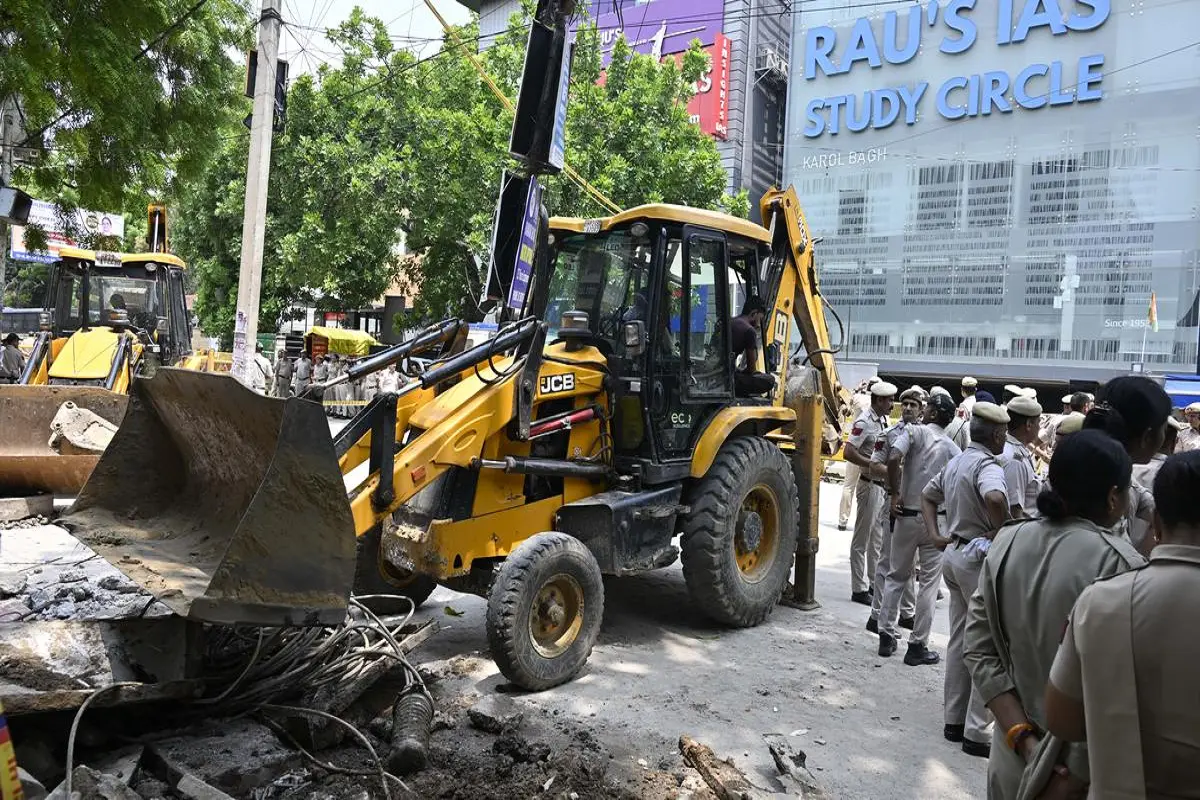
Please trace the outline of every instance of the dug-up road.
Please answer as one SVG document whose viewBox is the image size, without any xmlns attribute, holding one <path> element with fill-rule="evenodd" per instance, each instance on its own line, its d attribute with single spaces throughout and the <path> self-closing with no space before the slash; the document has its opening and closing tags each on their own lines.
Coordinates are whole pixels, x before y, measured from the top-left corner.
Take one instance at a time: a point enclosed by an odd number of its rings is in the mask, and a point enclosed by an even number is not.
<svg viewBox="0 0 1200 800">
<path fill-rule="evenodd" d="M 637 797 L 677 797 L 638 778 L 641 771 L 670 771 L 681 763 L 676 743 L 684 733 L 733 761 L 755 785 L 767 791 L 784 791 L 763 736 L 776 734 L 807 755 L 807 766 L 828 798 L 960 800 L 985 797 L 986 760 L 970 757 L 942 738 L 943 666 L 909 667 L 902 663 L 903 646 L 891 659 L 877 656 L 877 638 L 863 630 L 869 609 L 849 602 L 848 558 L 850 533 L 836 530 L 840 485 L 822 483 L 817 612 L 803 612 L 780 605 L 765 625 L 749 630 L 728 630 L 713 625 L 691 607 L 679 566 L 640 577 L 606 580 L 606 608 L 602 632 L 584 674 L 570 684 L 537 694 L 510 693 L 487 655 L 484 600 L 439 588 L 416 617 L 437 619 L 443 630 L 420 649 L 418 661 L 444 664 L 437 694 L 444 702 L 466 706 L 497 701 L 522 712 L 528 723 L 552 727 L 555 720 L 586 728 L 611 755 L 607 775 L 619 779 Z M 948 631 L 947 602 L 939 602 L 931 646 L 944 655 Z"/>
</svg>

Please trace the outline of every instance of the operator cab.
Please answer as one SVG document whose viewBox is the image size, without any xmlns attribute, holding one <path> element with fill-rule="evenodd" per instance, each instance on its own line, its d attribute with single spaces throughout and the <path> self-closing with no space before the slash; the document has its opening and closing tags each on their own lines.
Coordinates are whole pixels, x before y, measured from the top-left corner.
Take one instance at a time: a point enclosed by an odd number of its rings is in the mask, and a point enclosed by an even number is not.
<svg viewBox="0 0 1200 800">
<path fill-rule="evenodd" d="M 50 275 L 51 293 L 49 307 L 52 314 L 48 322 L 56 338 L 65 337 L 76 331 L 99 327 L 111 327 L 117 330 L 129 330 L 158 348 L 161 363 L 173 363 L 190 350 L 191 330 L 184 303 L 183 262 L 175 256 L 165 253 L 121 254 L 64 247 Z"/>
<path fill-rule="evenodd" d="M 698 438 L 715 413 L 730 405 L 770 403 L 769 397 L 735 397 L 731 325 L 748 296 L 762 296 L 760 281 L 770 250 L 770 232 L 758 225 L 720 213 L 668 205 L 636 207 L 606 220 L 553 219 L 551 223 L 553 253 L 545 317 L 551 338 L 557 335 L 565 312 L 585 311 L 593 345 L 607 357 L 609 369 L 616 379 L 613 430 L 616 457 L 639 463 L 643 478 L 650 482 L 677 478 L 686 469 Z M 758 355 L 766 352 L 764 330 L 758 330 Z"/>
</svg>

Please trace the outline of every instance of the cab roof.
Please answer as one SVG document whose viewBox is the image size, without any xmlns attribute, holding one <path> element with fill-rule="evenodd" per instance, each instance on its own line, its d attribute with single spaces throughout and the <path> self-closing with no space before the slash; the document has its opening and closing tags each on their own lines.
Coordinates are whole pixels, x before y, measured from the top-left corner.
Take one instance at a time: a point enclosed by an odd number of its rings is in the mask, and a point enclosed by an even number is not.
<svg viewBox="0 0 1200 800">
<path fill-rule="evenodd" d="M 557 217 L 550 219 L 550 229 L 584 232 L 585 224 L 599 222 L 600 230 L 605 231 L 617 226 L 639 220 L 669 222 L 701 226 L 754 240 L 766 244 L 771 244 L 770 232 L 765 228 L 750 221 L 719 212 L 671 204 L 647 204 L 632 208 L 606 218 L 592 219 Z"/>
<path fill-rule="evenodd" d="M 72 259 L 93 262 L 101 261 L 100 266 L 115 266 L 114 261 L 119 260 L 120 265 L 133 265 L 145 263 L 154 263 L 181 268 L 185 268 L 186 264 L 177 256 L 167 253 L 138 253 L 132 254 L 97 251 L 68 246 L 60 248 L 59 259 Z"/>
</svg>

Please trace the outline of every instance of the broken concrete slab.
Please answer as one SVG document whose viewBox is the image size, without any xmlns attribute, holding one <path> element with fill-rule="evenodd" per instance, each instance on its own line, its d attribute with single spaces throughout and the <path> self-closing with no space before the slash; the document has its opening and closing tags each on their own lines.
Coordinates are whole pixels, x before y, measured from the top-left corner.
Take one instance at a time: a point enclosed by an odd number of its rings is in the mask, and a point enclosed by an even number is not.
<svg viewBox="0 0 1200 800">
<path fill-rule="evenodd" d="M 48 796 L 47 800 L 69 800 L 75 796 L 92 800 L 143 800 L 139 794 L 115 776 L 101 772 L 85 765 L 79 765 L 71 772 L 72 784 L 69 798 L 65 781 L 61 784 Z"/>
<path fill-rule="evenodd" d="M 27 584 L 28 580 L 27 576 L 19 572 L 7 572 L 0 572 L 0 599 L 10 598 L 21 594 L 24 590 Z"/>
<path fill-rule="evenodd" d="M 685 735 L 679 738 L 679 750 L 687 764 L 694 768 L 720 800 L 758 800 L 769 796 L 770 794 L 751 783 L 744 773 L 728 760 L 719 759 L 711 748 Z"/>
<path fill-rule="evenodd" d="M 120 682 L 137 682 L 143 686 L 122 687 L 96 700 L 98 706 L 149 699 L 189 697 L 197 688 L 196 682 L 186 680 L 189 634 L 187 621 L 171 616 L 152 620 L 28 622 L 0 624 L 0 699 L 10 717 L 40 711 L 75 709 L 95 690 Z"/>
<path fill-rule="evenodd" d="M 484 732 L 497 734 L 518 729 L 524 720 L 524 715 L 510 698 L 501 695 L 485 697 L 466 711 L 471 727 Z"/>
<path fill-rule="evenodd" d="M 53 514 L 54 506 L 54 499 L 52 494 L 40 494 L 29 496 L 0 498 L 0 522 L 14 522 L 33 517 L 49 518 Z"/>
</svg>

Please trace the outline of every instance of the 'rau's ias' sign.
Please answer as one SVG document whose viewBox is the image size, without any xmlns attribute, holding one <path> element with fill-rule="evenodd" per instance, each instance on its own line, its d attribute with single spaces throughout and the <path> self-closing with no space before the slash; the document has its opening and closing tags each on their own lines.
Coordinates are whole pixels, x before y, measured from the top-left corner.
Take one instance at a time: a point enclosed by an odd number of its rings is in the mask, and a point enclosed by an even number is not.
<svg viewBox="0 0 1200 800">
<path fill-rule="evenodd" d="M 1034 32 L 1044 28 L 1054 37 L 1094 31 L 1110 17 L 1110 0 L 931 0 L 904 12 L 890 11 L 875 20 L 863 16 L 844 29 L 818 25 L 805 30 L 802 74 L 807 82 L 844 75 L 855 71 L 908 63 L 932 46 L 949 57 L 965 53 L 980 43 L 980 15 L 995 15 L 994 45 L 998 50 L 1019 47 Z M 954 75 L 933 83 L 922 80 L 860 92 L 816 97 L 806 102 L 803 135 L 808 138 L 886 128 L 898 122 L 914 126 L 923 107 L 932 106 L 941 119 L 951 120 L 1013 112 L 1016 108 L 1039 109 L 1101 100 L 1104 55 L 1089 53 L 1068 64 L 1060 60 L 1029 64 L 1016 71 L 995 70 L 968 75 Z"/>
</svg>

